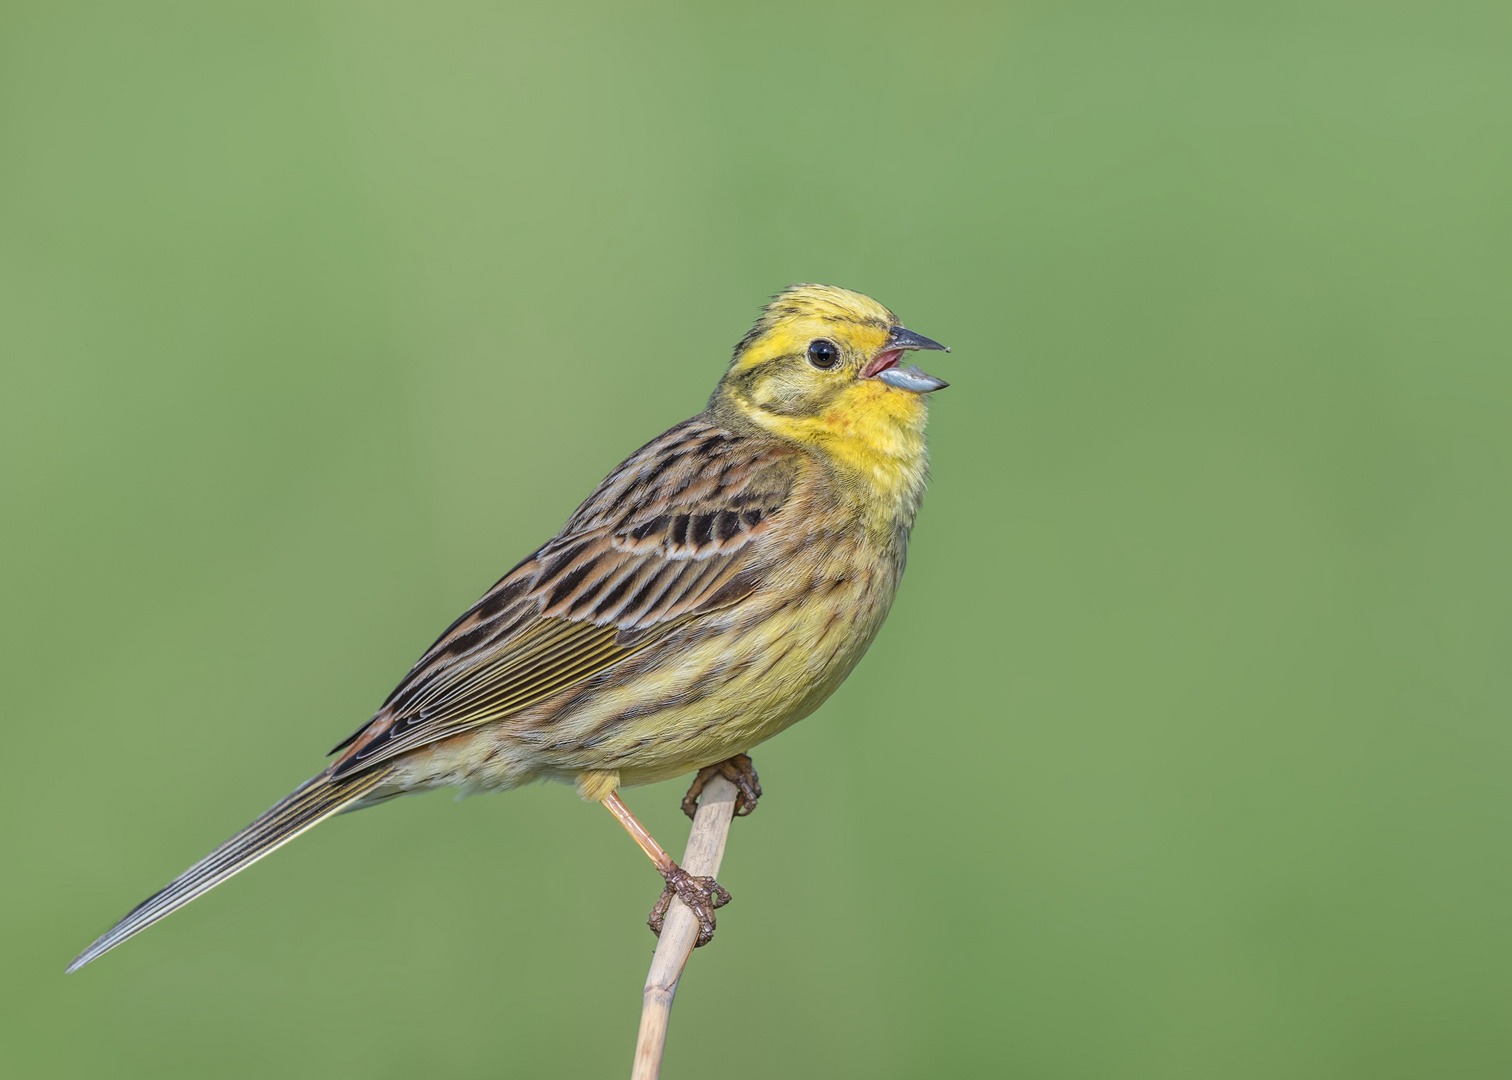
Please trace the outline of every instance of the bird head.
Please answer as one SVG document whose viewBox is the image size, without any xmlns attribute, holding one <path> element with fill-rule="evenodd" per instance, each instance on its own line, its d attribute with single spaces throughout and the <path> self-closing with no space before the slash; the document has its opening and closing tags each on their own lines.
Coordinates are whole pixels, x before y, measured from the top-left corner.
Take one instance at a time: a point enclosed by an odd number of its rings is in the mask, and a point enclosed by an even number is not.
<svg viewBox="0 0 1512 1080">
<path fill-rule="evenodd" d="M 925 395 L 948 384 L 900 360 L 912 350 L 949 350 L 941 344 L 901 327 L 892 311 L 868 296 L 833 286 L 800 283 L 778 293 L 736 348 L 731 364 L 710 402 L 712 412 L 734 413 L 771 434 L 799 443 L 823 446 L 846 455 L 908 452 L 907 443 L 917 442 L 922 453 L 922 431 L 927 412 Z"/>
</svg>

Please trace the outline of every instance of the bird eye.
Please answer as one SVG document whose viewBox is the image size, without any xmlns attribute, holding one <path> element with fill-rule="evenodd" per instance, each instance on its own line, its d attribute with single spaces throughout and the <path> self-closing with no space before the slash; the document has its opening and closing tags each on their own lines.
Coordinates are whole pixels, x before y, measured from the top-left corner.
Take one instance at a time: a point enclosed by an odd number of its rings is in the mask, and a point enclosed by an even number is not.
<svg viewBox="0 0 1512 1080">
<path fill-rule="evenodd" d="M 816 368 L 825 369 L 833 368 L 839 359 L 839 352 L 835 344 L 826 339 L 817 339 L 810 343 L 807 354 L 810 363 Z"/>
</svg>

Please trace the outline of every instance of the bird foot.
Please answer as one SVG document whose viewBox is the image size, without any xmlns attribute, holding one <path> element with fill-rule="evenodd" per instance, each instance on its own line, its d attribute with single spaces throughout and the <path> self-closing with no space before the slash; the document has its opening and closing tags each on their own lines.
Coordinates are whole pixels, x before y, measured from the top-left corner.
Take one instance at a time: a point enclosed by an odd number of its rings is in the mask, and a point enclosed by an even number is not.
<svg viewBox="0 0 1512 1080">
<path fill-rule="evenodd" d="M 693 875 L 673 864 L 670 870 L 661 871 L 666 882 L 663 892 L 651 911 L 647 921 L 653 933 L 660 937 L 664 924 L 665 917 L 674 896 L 682 900 L 698 919 L 700 930 L 694 947 L 700 947 L 712 940 L 716 925 L 714 910 L 729 903 L 732 897 L 713 877 Z"/>
<path fill-rule="evenodd" d="M 733 757 L 706 767 L 699 771 L 682 802 L 682 810 L 690 819 L 695 816 L 700 796 L 707 783 L 716 776 L 721 776 L 730 781 L 737 789 L 735 816 L 747 816 L 756 808 L 759 798 L 763 792 L 751 758 L 745 754 L 738 754 Z"/>
</svg>

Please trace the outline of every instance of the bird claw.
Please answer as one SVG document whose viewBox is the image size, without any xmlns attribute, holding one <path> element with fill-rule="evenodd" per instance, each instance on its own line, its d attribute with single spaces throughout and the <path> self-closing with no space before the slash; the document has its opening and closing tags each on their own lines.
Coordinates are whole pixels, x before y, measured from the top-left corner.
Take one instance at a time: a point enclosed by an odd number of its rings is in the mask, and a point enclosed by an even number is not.
<svg viewBox="0 0 1512 1080">
<path fill-rule="evenodd" d="M 712 940 L 716 926 L 714 911 L 730 902 L 731 896 L 713 877 L 692 875 L 674 864 L 671 869 L 661 871 L 667 884 L 647 918 L 648 926 L 660 938 L 668 910 L 674 896 L 682 900 L 698 920 L 700 930 L 694 947 L 700 947 Z M 695 818 L 701 794 L 708 783 L 717 776 L 723 777 L 736 786 L 735 815 L 744 816 L 754 810 L 763 791 L 749 755 L 739 754 L 731 758 L 706 767 L 699 771 L 682 803 L 682 808 L 689 818 Z"/>
<path fill-rule="evenodd" d="M 682 900 L 698 919 L 700 930 L 694 947 L 700 947 L 712 940 L 716 926 L 714 911 L 730 902 L 732 896 L 713 877 L 690 874 L 674 864 L 670 870 L 662 871 L 666 884 L 662 893 L 648 916 L 648 925 L 654 934 L 660 937 L 668 909 L 674 896 Z"/>
<path fill-rule="evenodd" d="M 690 819 L 695 817 L 700 797 L 707 783 L 716 776 L 722 776 L 736 786 L 735 816 L 748 816 L 756 807 L 759 799 L 763 792 L 751 758 L 743 753 L 706 767 L 700 770 L 682 801 L 682 810 Z"/>
</svg>

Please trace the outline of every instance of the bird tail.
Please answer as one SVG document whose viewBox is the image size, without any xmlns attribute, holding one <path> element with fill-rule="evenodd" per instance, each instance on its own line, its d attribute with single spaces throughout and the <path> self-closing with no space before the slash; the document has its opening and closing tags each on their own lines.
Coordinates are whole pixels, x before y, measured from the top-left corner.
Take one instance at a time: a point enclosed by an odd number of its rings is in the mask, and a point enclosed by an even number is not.
<svg viewBox="0 0 1512 1080">
<path fill-rule="evenodd" d="M 66 970 L 70 974 L 160 920 L 320 822 L 373 793 L 389 775 L 390 769 L 379 768 L 335 781 L 324 773 L 306 782 L 256 820 L 130 912 L 69 964 Z"/>
</svg>

